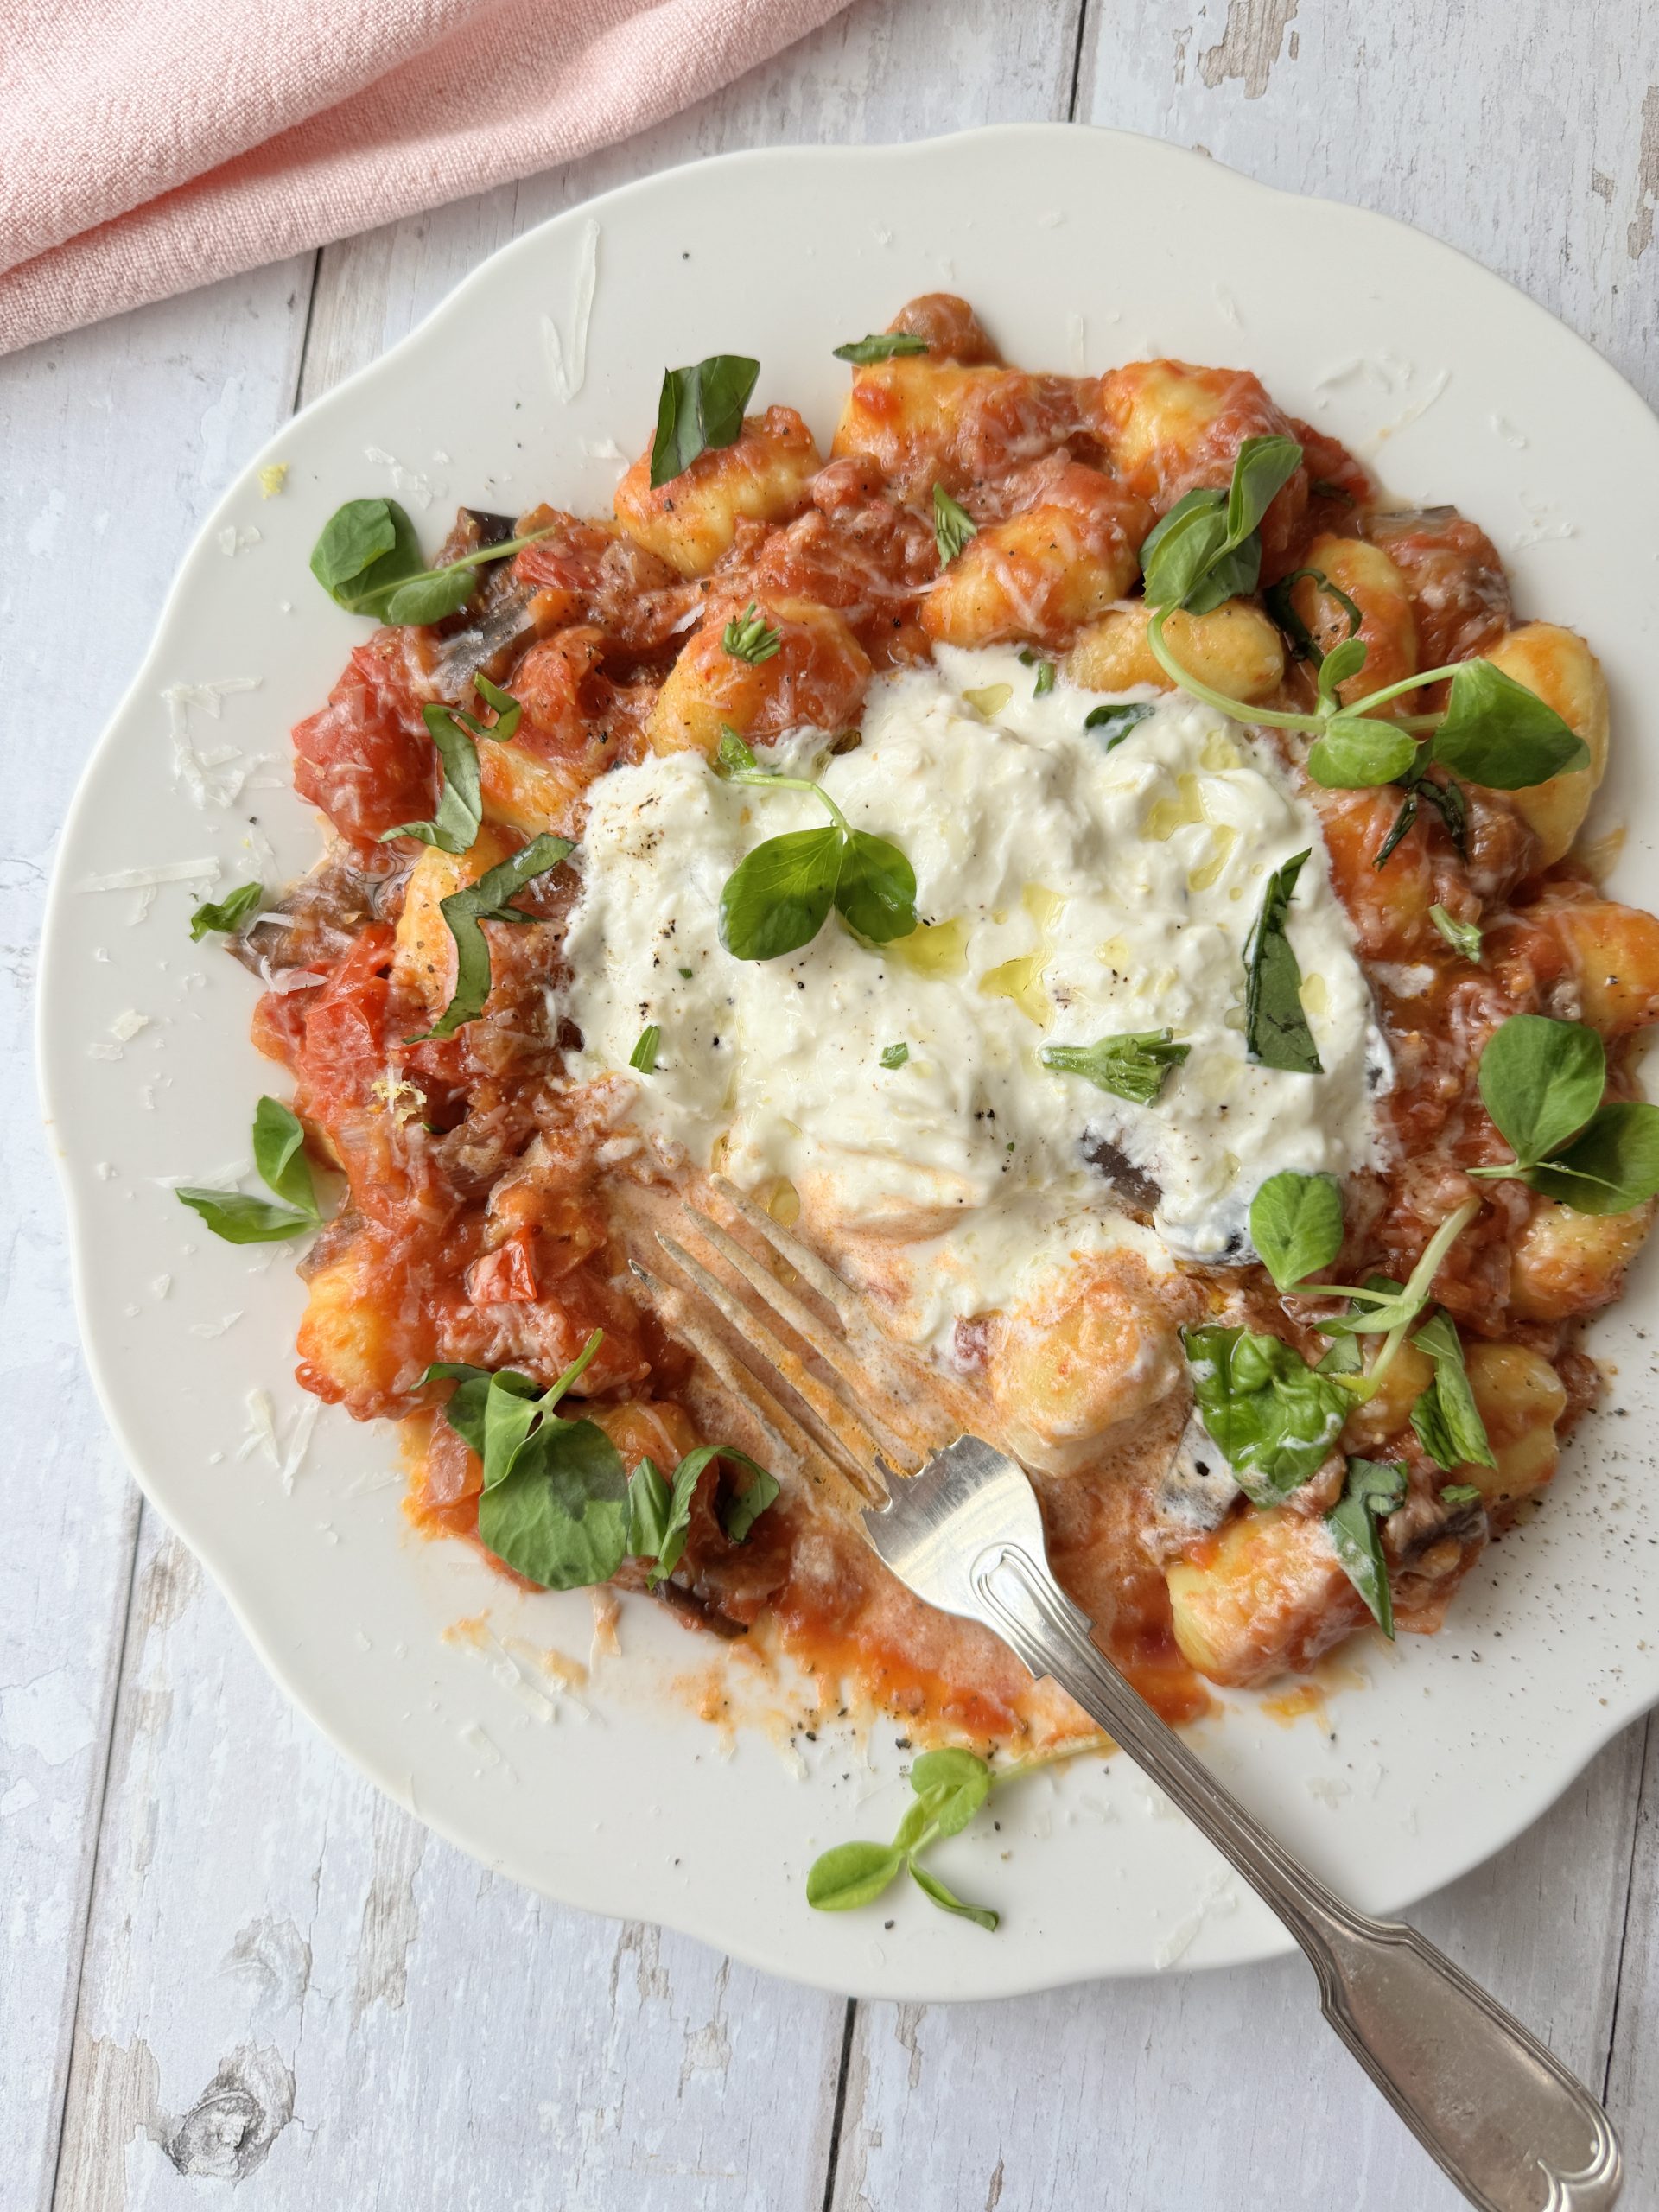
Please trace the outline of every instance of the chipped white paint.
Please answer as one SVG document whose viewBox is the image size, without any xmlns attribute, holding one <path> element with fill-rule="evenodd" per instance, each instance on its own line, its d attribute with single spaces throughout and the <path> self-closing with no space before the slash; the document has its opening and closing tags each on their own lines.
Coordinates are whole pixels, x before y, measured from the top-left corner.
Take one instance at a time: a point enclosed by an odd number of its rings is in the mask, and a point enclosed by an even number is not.
<svg viewBox="0 0 1659 2212">
<path fill-rule="evenodd" d="M 1659 291 L 1650 279 L 1659 183 L 1659 30 L 1642 0 L 1599 0 L 1592 37 L 1571 10 L 1518 0 L 1495 39 L 1490 3 L 1402 0 L 1386 22 L 1353 0 L 1179 0 L 1126 10 L 1068 0 L 858 0 L 845 17 L 689 116 L 591 161 L 356 239 L 309 258 L 97 327 L 4 364 L 9 495 L 0 513 L 7 700 L 60 696 L 73 669 L 76 715 L 16 789 L 0 884 L 0 1156 L 8 1180 L 6 1410 L 17 1454 L 0 1574 L 0 1809 L 8 1983 L 0 2025 L 0 2154 L 9 2212 L 184 2212 L 200 2203 L 558 2207 L 568 2212 L 820 2212 L 832 2163 L 837 2212 L 1042 2212 L 1080 2202 L 1242 2212 L 1262 2203 L 1448 2212 L 1455 2201 L 1318 2021 L 1300 1965 L 1066 1992 L 996 2007 L 860 2007 L 842 2075 L 843 2005 L 727 1965 L 682 1939 L 580 1919 L 499 1882 L 380 1800 L 284 1707 L 194 1563 L 147 1524 L 131 1587 L 137 1508 L 74 1356 L 57 1203 L 25 1081 L 28 972 L 46 856 L 86 747 L 135 663 L 179 554 L 219 485 L 284 416 L 399 338 L 484 255 L 537 220 L 648 168 L 777 138 L 884 140 L 1072 110 L 1080 116 L 1192 143 L 1265 181 L 1385 208 L 1468 248 L 1562 314 L 1654 397 L 1659 390 Z M 1659 1764 L 1636 1731 L 1612 1746 L 1529 1837 L 1422 1910 L 1423 1925 L 1609 2093 L 1626 2137 L 1634 2206 L 1659 2197 Z M 1369 388 L 1378 428 L 1431 391 L 1437 366 L 1424 334 L 1403 330 L 1391 384 L 1340 358 L 1309 365 L 1329 404 Z M 304 1452 L 287 1395 L 238 1463 L 226 1438 L 226 1481 L 296 1479 Z M 569 1688 L 488 1636 L 480 1662 L 513 1672 L 520 1697 L 582 1726 Z M 440 502 L 438 453 L 377 461 L 402 497 Z M 1151 336 L 1116 324 L 1072 336 L 1096 370 Z M 1550 426 L 1493 422 L 1491 434 L 1520 453 Z M 600 1604 L 594 1657 L 614 1648 L 614 1611 Z M 1283 2126 L 1285 2082 L 1318 2126 Z M 184 862 L 167 880 L 216 881 L 215 862 Z M 140 528 L 108 529 L 112 485 Z M 578 294 L 561 363 L 577 372 Z M 1357 1745 L 1358 1787 L 1387 1786 Z M 1109 1821 L 1116 1779 L 1083 1809 Z M 154 893 L 124 871 L 94 887 Z"/>
</svg>

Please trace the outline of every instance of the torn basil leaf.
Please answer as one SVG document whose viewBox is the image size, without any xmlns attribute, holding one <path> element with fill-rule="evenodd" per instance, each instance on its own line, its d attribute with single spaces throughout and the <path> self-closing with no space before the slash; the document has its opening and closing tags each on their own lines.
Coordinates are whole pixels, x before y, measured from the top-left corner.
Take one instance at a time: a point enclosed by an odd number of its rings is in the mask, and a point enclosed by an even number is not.
<svg viewBox="0 0 1659 2212">
<path fill-rule="evenodd" d="M 1406 1469 L 1397 1463 L 1382 1463 L 1358 1457 L 1350 1459 L 1344 1496 L 1323 1517 L 1338 1560 L 1389 1641 L 1395 1637 L 1392 1598 L 1380 1523 L 1404 1501 L 1408 1481 Z"/>
<path fill-rule="evenodd" d="M 1410 1423 L 1427 1452 L 1443 1471 L 1470 1463 L 1495 1467 L 1497 1463 L 1468 1376 L 1462 1346 L 1456 1326 L 1444 1311 L 1439 1311 L 1413 1338 L 1414 1344 L 1433 1361 L 1434 1378 L 1411 1408 Z"/>
<path fill-rule="evenodd" d="M 1484 1503 L 1484 1494 L 1477 1485 L 1464 1484 L 1443 1485 L 1439 1492 L 1441 1503 L 1452 1508 L 1470 1503 Z"/>
<path fill-rule="evenodd" d="M 1096 733 L 1103 750 L 1109 752 L 1126 739 L 1135 728 L 1157 711 L 1157 702 L 1142 702 L 1097 706 L 1085 716 L 1084 727 Z"/>
<path fill-rule="evenodd" d="M 197 906 L 191 917 L 189 928 L 192 942 L 200 942 L 209 931 L 238 934 L 244 925 L 258 909 L 264 893 L 262 884 L 254 882 L 238 887 L 220 902 L 204 902 Z"/>
<path fill-rule="evenodd" d="M 1044 1065 L 1055 1071 L 1079 1075 L 1100 1090 L 1145 1106 L 1155 1102 L 1173 1069 L 1185 1062 L 1192 1049 L 1188 1044 L 1173 1042 L 1173 1033 L 1166 1028 L 1157 1032 L 1122 1033 L 1108 1036 L 1087 1046 L 1058 1045 L 1042 1048 L 1039 1057 Z"/>
<path fill-rule="evenodd" d="M 440 910 L 456 948 L 456 981 L 451 1001 L 432 1028 L 410 1042 L 445 1039 L 483 1013 L 492 980 L 489 946 L 480 925 L 484 919 L 525 924 L 534 919 L 509 903 L 531 880 L 560 864 L 574 849 L 572 841 L 544 833 L 476 881 L 440 900 Z"/>
<path fill-rule="evenodd" d="M 780 1488 L 773 1475 L 745 1453 L 728 1446 L 717 1447 L 718 1458 L 747 1471 L 750 1479 L 741 1490 L 730 1492 L 723 1497 L 719 1510 L 721 1528 L 728 1541 L 740 1545 L 746 1541 L 757 1519 L 776 1501 Z"/>
<path fill-rule="evenodd" d="M 665 370 L 659 400 L 658 423 L 651 455 L 649 477 L 652 488 L 659 488 L 684 472 L 705 451 L 732 447 L 741 435 L 744 412 L 760 375 L 760 362 L 748 357 L 721 355 L 711 356 L 691 366 Z"/>
<path fill-rule="evenodd" d="M 429 703 L 423 707 L 423 718 L 442 761 L 442 785 L 438 807 L 431 819 L 404 823 L 382 833 L 379 842 L 407 836 L 456 856 L 468 850 L 475 840 L 482 817 L 480 766 L 474 741 L 461 717 L 447 707 Z"/>
<path fill-rule="evenodd" d="M 661 1036 L 660 1026 L 649 1023 L 642 1032 L 630 1057 L 629 1066 L 637 1071 L 648 1076 L 655 1071 Z"/>
<path fill-rule="evenodd" d="M 857 341 L 849 341 L 833 349 L 833 358 L 857 365 L 874 365 L 897 357 L 906 357 L 925 354 L 929 351 L 929 342 L 925 339 L 908 333 L 882 333 L 870 334 Z"/>
<path fill-rule="evenodd" d="M 1335 1261 L 1344 1238 L 1344 1208 L 1340 1185 L 1334 1175 L 1285 1170 L 1262 1182 L 1251 1203 L 1249 1219 L 1251 1237 L 1258 1254 L 1281 1294 L 1294 1291 Z"/>
<path fill-rule="evenodd" d="M 1300 872 L 1312 855 L 1309 848 L 1285 862 L 1268 880 L 1261 909 L 1245 948 L 1246 986 L 1246 1042 L 1249 1058 L 1260 1065 L 1285 1071 L 1311 1074 L 1324 1072 L 1300 999 L 1300 969 L 1287 933 L 1290 906 Z"/>
<path fill-rule="evenodd" d="M 879 1057 L 879 1064 L 885 1069 L 895 1069 L 906 1065 L 909 1057 L 909 1048 L 907 1043 L 897 1042 L 884 1047 Z"/>
<path fill-rule="evenodd" d="M 1197 1408 L 1205 1427 L 1248 1497 L 1261 1506 L 1275 1503 L 1314 1476 L 1334 1446 L 1354 1400 L 1340 1382 L 1309 1367 L 1294 1348 L 1275 1336 L 1255 1334 L 1243 1327 L 1208 1325 L 1182 1331 Z"/>
<path fill-rule="evenodd" d="M 1153 607 L 1180 607 L 1194 613 L 1208 613 L 1230 597 L 1254 592 L 1259 579 L 1261 556 L 1259 526 L 1270 503 L 1301 463 L 1301 447 L 1294 440 L 1275 435 L 1247 439 L 1237 448 L 1228 491 L 1200 487 L 1183 496 L 1149 535 L 1141 552 L 1147 600 Z"/>
</svg>

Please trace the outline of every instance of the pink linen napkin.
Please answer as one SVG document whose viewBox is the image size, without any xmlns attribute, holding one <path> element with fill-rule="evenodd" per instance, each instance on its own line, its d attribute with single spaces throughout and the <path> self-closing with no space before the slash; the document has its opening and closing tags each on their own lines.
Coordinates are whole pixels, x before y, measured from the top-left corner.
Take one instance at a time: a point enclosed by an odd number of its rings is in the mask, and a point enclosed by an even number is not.
<svg viewBox="0 0 1659 2212">
<path fill-rule="evenodd" d="M 846 0 L 144 0 L 124 9 L 96 0 L 0 0 L 0 353 L 562 162 L 642 130 L 755 66 L 836 13 Z"/>
</svg>

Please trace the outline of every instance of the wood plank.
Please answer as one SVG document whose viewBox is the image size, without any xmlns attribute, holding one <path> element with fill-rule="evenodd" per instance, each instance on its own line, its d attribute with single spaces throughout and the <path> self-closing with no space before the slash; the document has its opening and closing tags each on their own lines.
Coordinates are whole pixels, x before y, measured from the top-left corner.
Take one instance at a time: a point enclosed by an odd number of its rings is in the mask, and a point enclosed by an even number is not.
<svg viewBox="0 0 1659 2212">
<path fill-rule="evenodd" d="M 1320 2020 L 1313 1975 L 1299 1960 L 1268 1967 L 1087 1986 L 995 2006 L 861 2005 L 855 2031 L 834 2202 L 835 2212 L 904 2212 L 917 2204 L 1057 2212 L 1084 2202 L 1134 2206 L 1136 2212 L 1249 2212 L 1264 2205 L 1344 2207 L 1344 2212 L 1451 2212 L 1464 2201 L 1421 2152 Z M 1641 1761 L 1641 1731 L 1629 1731 L 1610 1746 L 1549 1815 L 1508 1851 L 1412 1916 L 1425 1930 L 1597 2084 L 1611 2024 L 1627 1851 Z"/>
<path fill-rule="evenodd" d="M 1659 397 L 1659 16 L 1641 0 L 1591 0 L 1573 9 L 1522 0 L 1497 11 L 1484 0 L 1397 0 L 1384 11 L 1350 0 L 1299 9 L 1298 0 L 1231 0 L 1194 8 L 1189 0 L 1153 0 L 1134 11 L 1094 5 L 1084 36 L 1077 116 L 1194 146 L 1264 183 L 1354 203 L 1400 218 L 1461 248 L 1530 294 L 1595 345 L 1652 403 Z M 1287 283 L 1318 287 L 1319 270 L 1287 270 Z"/>
<path fill-rule="evenodd" d="M 123 1682 L 57 2198 L 60 2212 L 183 2212 L 207 2177 L 244 2182 L 249 2204 L 354 2207 L 531 2202 L 657 2212 L 819 2212 L 835 2104 L 845 2006 L 735 1966 L 689 1940 L 558 1909 L 464 1858 L 390 1803 L 320 1741 L 270 1681 L 187 1549 L 146 1517 Z"/>
<path fill-rule="evenodd" d="M 27 351 L 0 363 L 0 448 L 6 454 L 0 546 L 6 634 L 0 678 L 15 754 L 27 746 L 28 771 L 12 778 L 6 856 L 0 867 L 0 1160 L 10 1234 L 3 1256 L 9 1424 L 33 1443 L 9 1491 L 7 1543 L 0 1551 L 0 1830 L 6 1865 L 7 1980 L 0 2029 L 0 2152 L 9 2202 L 44 2202 L 51 2185 L 137 1520 L 137 1498 L 81 1367 L 67 1274 L 61 1200 L 41 1124 L 32 1065 L 32 983 L 44 887 L 57 831 L 90 746 L 137 663 L 180 554 L 227 477 L 283 417 L 293 400 L 312 266 L 309 256 Z"/>
<path fill-rule="evenodd" d="M 1608 2064 L 1605 2094 L 1608 2106 L 1623 2133 L 1629 2171 L 1638 2179 L 1631 2195 L 1640 2202 L 1642 2183 L 1659 2196 L 1659 1717 L 1650 1717 L 1646 1733 L 1646 1755 L 1635 1832 L 1630 1878 L 1618 1966 L 1618 2006 Z"/>
<path fill-rule="evenodd" d="M 196 2177 L 224 2173 L 286 2204 L 302 2186 L 328 2203 L 541 2201 L 595 2208 L 819 2207 L 824 2189 L 847 2017 L 844 2004 L 738 1969 L 685 1940 L 574 1916 L 499 1882 L 396 1813 L 292 1717 L 186 1554 L 147 1523 L 118 1720 L 56 2202 L 67 2211 L 193 2203 Z M 804 46 L 649 137 L 580 165 L 329 248 L 323 257 L 300 385 L 308 400 L 400 338 L 483 256 L 546 215 L 634 175 L 706 153 L 782 139 L 913 137 L 977 121 L 1066 113 L 1075 55 L 1077 0 L 1048 0 L 1010 22 L 988 0 L 866 0 Z M 397 2126 L 364 2126 L 364 2113 L 396 2114 Z"/>
</svg>

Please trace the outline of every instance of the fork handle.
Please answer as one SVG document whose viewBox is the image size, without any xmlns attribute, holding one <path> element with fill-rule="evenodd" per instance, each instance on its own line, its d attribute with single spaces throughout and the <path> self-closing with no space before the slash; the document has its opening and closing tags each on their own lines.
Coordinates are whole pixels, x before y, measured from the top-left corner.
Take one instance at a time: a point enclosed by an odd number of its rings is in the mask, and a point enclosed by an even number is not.
<svg viewBox="0 0 1659 2212">
<path fill-rule="evenodd" d="M 1285 1923 L 1316 1969 L 1325 2016 L 1408 2126 L 1470 2201 L 1487 2212 L 1597 2212 L 1613 2204 L 1622 2183 L 1619 2142 L 1601 2106 L 1552 2053 L 1413 1928 L 1355 1913 L 1275 1841 L 1158 1717 L 1092 1640 L 1090 1621 L 1061 1590 L 1045 1565 L 1020 1546 L 1003 1542 L 982 1552 L 969 1575 L 984 1623 L 1008 1643 L 1035 1676 L 1050 1675 L 1167 1794 Z"/>
</svg>

